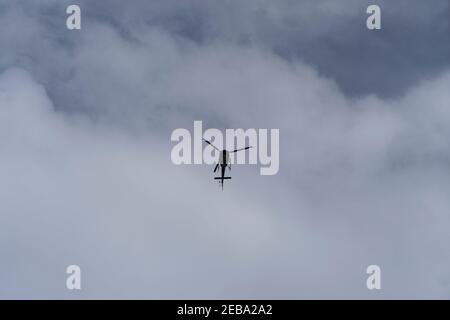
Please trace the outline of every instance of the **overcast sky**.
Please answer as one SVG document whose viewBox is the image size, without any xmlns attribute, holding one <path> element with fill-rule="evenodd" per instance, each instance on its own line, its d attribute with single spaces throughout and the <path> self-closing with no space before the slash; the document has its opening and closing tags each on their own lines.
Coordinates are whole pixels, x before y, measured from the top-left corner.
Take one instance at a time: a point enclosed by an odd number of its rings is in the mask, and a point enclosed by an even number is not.
<svg viewBox="0 0 450 320">
<path fill-rule="evenodd" d="M 82 30 L 67 31 L 65 10 L 70 1 L 0 1 L 0 298 L 446 298 L 450 298 L 450 83 L 449 0 L 433 0 L 433 6 L 424 0 L 222 1 L 79 1 L 82 12 Z M 193 129 L 193 120 L 202 120 L 204 128 L 280 128 L 280 172 L 274 176 L 260 176 L 258 166 L 234 166 L 223 193 L 213 180 L 212 166 L 175 166 L 170 159 L 170 133 L 177 128 Z M 67 291 L 65 268 L 72 263 L 82 268 L 82 291 Z M 366 266 L 377 263 L 382 269 L 382 290 L 370 292 L 366 287 Z M 365 27 L 367 5 L 378 4 L 382 10 L 382 30 L 370 31 Z"/>
</svg>

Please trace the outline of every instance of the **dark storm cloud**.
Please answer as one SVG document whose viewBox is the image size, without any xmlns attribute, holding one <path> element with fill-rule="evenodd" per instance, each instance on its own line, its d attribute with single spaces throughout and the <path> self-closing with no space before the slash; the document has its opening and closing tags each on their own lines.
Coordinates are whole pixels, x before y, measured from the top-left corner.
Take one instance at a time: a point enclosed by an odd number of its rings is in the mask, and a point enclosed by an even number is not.
<svg viewBox="0 0 450 320">
<path fill-rule="evenodd" d="M 383 97 L 391 97 L 403 95 L 406 89 L 445 70 L 450 65 L 449 16 L 449 2 L 445 0 L 435 0 L 432 5 L 420 0 L 374 1 L 363 0 L 329 1 L 201 1 L 197 0 L 181 1 L 134 1 L 128 6 L 121 1 L 108 0 L 104 1 L 81 1 L 84 33 L 91 32 L 95 24 L 102 23 L 115 30 L 120 37 L 139 48 L 140 39 L 137 30 L 148 28 L 165 32 L 176 42 L 191 41 L 200 49 L 213 43 L 223 43 L 243 47 L 258 47 L 272 52 L 289 61 L 301 60 L 315 67 L 322 75 L 332 78 L 348 96 L 359 96 L 373 93 Z M 13 24 L 23 21 L 24 26 L 18 25 L 8 29 L 11 34 L 3 40 L 4 45 L 0 68 L 5 68 L 11 61 L 29 70 L 45 83 L 52 98 L 66 103 L 58 103 L 59 108 L 93 113 L 96 108 L 79 99 L 70 81 L 77 67 L 70 59 L 78 54 L 83 36 L 64 29 L 66 5 L 71 1 L 47 1 L 36 3 L 22 1 L 11 3 L 4 0 L 0 15 L 7 16 L 10 12 L 18 18 Z M 370 31 L 365 28 L 366 8 L 371 3 L 379 4 L 382 9 L 382 31 Z M 39 25 L 33 25 L 33 21 L 39 21 Z M 90 79 L 81 79 L 86 83 Z"/>
<path fill-rule="evenodd" d="M 450 62 L 449 19 L 450 7 L 448 0 L 435 0 L 431 6 L 428 2 L 419 0 L 375 1 L 314 1 L 185 1 L 181 2 L 175 1 L 144 1 L 125 9 L 120 1 L 97 2 L 91 13 L 127 30 L 135 23 L 145 23 L 152 26 L 158 26 L 176 35 L 187 38 L 200 44 L 215 41 L 228 41 L 243 45 L 258 45 L 268 48 L 288 60 L 299 59 L 317 67 L 321 73 L 334 79 L 348 95 L 358 95 L 374 93 L 381 96 L 397 96 L 403 94 L 409 86 L 417 84 L 421 79 L 431 77 L 449 66 Z M 373 32 L 366 29 L 365 24 L 367 16 L 366 9 L 371 4 L 379 4 L 382 10 L 382 30 Z"/>
</svg>

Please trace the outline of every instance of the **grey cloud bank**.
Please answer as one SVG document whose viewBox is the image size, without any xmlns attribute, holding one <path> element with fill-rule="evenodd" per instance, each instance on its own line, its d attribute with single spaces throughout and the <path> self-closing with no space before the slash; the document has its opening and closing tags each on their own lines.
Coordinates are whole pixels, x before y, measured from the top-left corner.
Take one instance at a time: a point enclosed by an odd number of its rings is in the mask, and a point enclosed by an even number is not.
<svg viewBox="0 0 450 320">
<path fill-rule="evenodd" d="M 201 49 L 216 44 L 236 45 L 240 47 L 252 47 L 270 51 L 289 61 L 303 61 L 314 66 L 324 76 L 333 78 L 346 95 L 357 96 L 373 93 L 385 97 L 401 96 L 411 86 L 442 71 L 449 66 L 450 45 L 448 40 L 449 26 L 449 2 L 445 0 L 434 0 L 432 5 L 420 0 L 376 1 L 382 8 L 383 29 L 377 32 L 370 32 L 365 28 L 366 10 L 371 1 L 350 0 L 340 1 L 327 0 L 277 1 L 201 1 L 197 0 L 179 1 L 133 1 L 133 5 L 127 5 L 115 0 L 100 1 L 82 1 L 85 31 L 78 33 L 72 33 L 57 26 L 64 26 L 65 8 L 71 1 L 42 1 L 34 4 L 26 1 L 2 2 L 2 20 L 14 28 L 4 28 L 2 38 L 15 45 L 5 47 L 10 55 L 9 59 L 34 71 L 49 85 L 57 85 L 47 77 L 66 82 L 70 78 L 69 88 L 81 86 L 76 80 L 89 81 L 89 74 L 79 70 L 79 62 L 68 59 L 77 56 L 80 51 L 89 56 L 88 60 L 94 63 L 94 57 L 108 53 L 114 44 L 114 51 L 125 54 L 126 58 L 109 53 L 109 58 L 114 58 L 123 67 L 134 62 L 141 67 L 142 56 L 153 56 L 152 62 L 163 68 L 173 65 L 178 55 L 185 56 L 184 48 L 175 45 L 182 43 Z M 62 102 L 72 90 L 59 86 L 53 90 L 56 98 L 61 95 Z M 92 111 L 93 106 L 78 101 L 71 108 L 81 108 Z M 159 31 L 169 37 L 154 37 L 155 31 Z M 39 73 L 35 65 L 45 66 L 45 72 Z M 107 29 L 102 33 L 96 28 L 99 24 Z M 172 55 L 166 55 L 170 46 Z M 81 39 L 94 42 L 86 44 Z"/>
<path fill-rule="evenodd" d="M 201 4 L 197 2 L 137 2 L 131 7 L 118 2 L 82 2 L 83 28 L 80 33 L 65 31 L 64 2 L 45 1 L 39 6 L 21 2 L 2 2 L 0 20 L 11 28 L 0 29 L 2 48 L 0 56 L 0 297 L 7 298 L 122 298 L 449 298 L 450 286 L 450 181 L 448 137 L 450 133 L 448 40 L 445 2 L 436 1 L 436 6 L 424 7 L 414 0 L 407 11 L 403 0 L 387 9 L 382 32 L 370 46 L 382 47 L 381 56 L 360 50 L 367 37 L 363 28 L 352 39 L 340 38 L 331 26 L 341 30 L 351 29 L 360 5 L 348 0 L 346 7 L 335 6 L 333 1 L 308 1 L 237 5 Z M 206 127 L 228 128 L 249 127 L 280 128 L 280 174 L 262 178 L 254 167 L 235 167 L 232 185 L 223 193 L 211 181 L 211 166 L 175 167 L 170 160 L 170 131 L 178 127 L 190 127 L 194 119 L 203 119 Z M 421 30 L 419 43 L 397 44 L 403 30 L 389 28 L 393 14 L 400 14 L 400 23 Z M 65 290 L 65 267 L 77 263 L 83 270 L 83 289 L 76 293 Z M 365 268 L 371 263 L 382 266 L 382 291 L 367 291 Z M 307 16 L 317 12 L 322 17 L 340 16 L 322 24 Z M 332 46 L 337 59 L 330 59 L 323 47 Z M 375 71 L 362 72 L 360 66 L 371 62 Z M 261 10 L 268 19 L 247 19 Z M 415 16 L 416 25 L 406 23 Z"/>
</svg>

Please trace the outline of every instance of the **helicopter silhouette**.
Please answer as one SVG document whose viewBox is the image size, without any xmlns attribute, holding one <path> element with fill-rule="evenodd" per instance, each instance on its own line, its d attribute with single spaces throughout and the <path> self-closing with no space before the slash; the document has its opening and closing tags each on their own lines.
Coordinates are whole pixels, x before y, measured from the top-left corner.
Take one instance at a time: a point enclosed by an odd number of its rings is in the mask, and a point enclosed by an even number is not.
<svg viewBox="0 0 450 320">
<path fill-rule="evenodd" d="M 221 172 L 220 176 L 216 177 L 214 177 L 214 180 L 220 180 L 219 183 L 221 186 L 223 191 L 223 186 L 224 180 L 230 180 L 232 176 L 226 177 L 225 174 L 225 170 L 228 166 L 231 172 L 230 153 L 234 153 L 240 151 L 246 150 L 251 148 L 251 146 L 246 147 L 230 151 L 226 150 L 221 150 L 215 146 L 209 141 L 203 138 L 204 141 L 208 144 L 212 146 L 215 150 L 219 151 L 219 159 L 214 169 L 214 174 L 218 169 L 220 165 L 221 171 Z"/>
</svg>

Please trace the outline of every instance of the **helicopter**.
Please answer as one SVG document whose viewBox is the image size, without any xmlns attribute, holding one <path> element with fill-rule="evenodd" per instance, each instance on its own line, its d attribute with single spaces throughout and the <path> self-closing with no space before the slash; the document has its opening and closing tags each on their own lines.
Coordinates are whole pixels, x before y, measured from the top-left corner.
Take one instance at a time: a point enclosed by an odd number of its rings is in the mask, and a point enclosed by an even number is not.
<svg viewBox="0 0 450 320">
<path fill-rule="evenodd" d="M 225 174 L 225 170 L 228 166 L 231 172 L 230 153 L 234 153 L 240 151 L 246 150 L 251 148 L 251 146 L 246 147 L 230 151 L 226 150 L 221 150 L 215 146 L 209 141 L 203 138 L 202 138 L 206 143 L 212 146 L 215 150 L 219 151 L 219 158 L 218 162 L 215 167 L 213 172 L 216 173 L 220 165 L 221 171 L 221 172 L 220 176 L 216 177 L 214 177 L 214 180 L 220 180 L 219 183 L 221 186 L 223 191 L 223 186 L 224 180 L 230 180 L 232 176 L 226 177 Z"/>
</svg>

